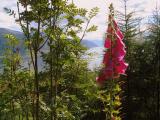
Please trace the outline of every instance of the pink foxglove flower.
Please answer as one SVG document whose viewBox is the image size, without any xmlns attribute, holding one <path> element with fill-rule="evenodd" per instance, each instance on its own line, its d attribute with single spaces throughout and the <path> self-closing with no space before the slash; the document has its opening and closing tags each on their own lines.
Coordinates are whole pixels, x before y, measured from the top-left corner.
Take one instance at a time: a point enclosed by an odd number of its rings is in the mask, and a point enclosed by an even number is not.
<svg viewBox="0 0 160 120">
<path fill-rule="evenodd" d="M 118 78 L 121 75 L 119 74 L 123 74 L 124 75 L 128 65 L 129 64 L 125 63 L 124 58 L 126 53 L 125 49 L 125 45 L 122 40 L 123 40 L 124 37 L 118 26 L 116 22 L 112 16 L 109 16 L 109 21 L 110 23 L 108 24 L 107 35 L 104 45 L 104 46 L 106 49 L 106 51 L 104 55 L 103 62 L 104 66 L 100 72 L 100 74 L 97 78 L 97 82 L 101 84 L 104 83 L 105 80 L 110 79 Z"/>
</svg>

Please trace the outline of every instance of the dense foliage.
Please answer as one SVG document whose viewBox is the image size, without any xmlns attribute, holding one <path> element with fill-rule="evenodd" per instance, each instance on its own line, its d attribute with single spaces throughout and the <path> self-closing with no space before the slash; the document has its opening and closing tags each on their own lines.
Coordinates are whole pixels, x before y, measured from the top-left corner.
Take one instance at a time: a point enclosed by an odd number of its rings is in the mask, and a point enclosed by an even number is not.
<svg viewBox="0 0 160 120">
<path fill-rule="evenodd" d="M 77 8 L 74 3 L 63 0 L 18 0 L 17 6 L 18 14 L 8 8 L 4 8 L 9 15 L 17 16 L 16 21 L 21 27 L 25 37 L 18 39 L 14 35 L 10 34 L 5 35 L 6 40 L 4 49 L 6 50 L 1 54 L 2 66 L 0 72 L 0 120 L 122 120 L 160 120 L 160 81 L 159 83 L 160 75 L 160 55 L 159 57 L 160 49 L 160 15 L 158 9 L 156 9 L 148 24 L 148 31 L 142 32 L 138 28 L 141 19 L 139 18 L 134 19 L 134 12 L 127 13 L 127 1 L 124 0 L 124 5 L 125 13 L 118 12 L 118 17 L 120 22 L 120 26 L 125 36 L 124 40 L 127 47 L 127 61 L 130 65 L 127 72 L 127 77 L 123 76 L 119 79 L 106 81 L 105 86 L 98 86 L 96 82 L 96 78 L 98 70 L 92 71 L 87 68 L 87 60 L 83 58 L 83 57 L 87 48 L 81 44 L 85 35 L 89 32 L 96 31 L 97 26 L 93 25 L 90 25 L 90 21 L 95 17 L 98 12 L 98 8 L 94 8 L 89 11 L 82 8 Z M 25 41 L 23 43 L 26 49 L 27 58 L 21 55 L 20 41 Z"/>
</svg>

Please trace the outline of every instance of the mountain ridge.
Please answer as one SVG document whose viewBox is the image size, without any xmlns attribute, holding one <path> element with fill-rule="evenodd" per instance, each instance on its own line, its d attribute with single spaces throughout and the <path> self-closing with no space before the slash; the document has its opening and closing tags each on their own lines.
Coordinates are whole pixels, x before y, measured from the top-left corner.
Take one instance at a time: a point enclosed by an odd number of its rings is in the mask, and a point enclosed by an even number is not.
<svg viewBox="0 0 160 120">
<path fill-rule="evenodd" d="M 86 46 L 88 49 L 85 54 L 86 58 L 87 59 L 89 60 L 88 65 L 89 69 L 93 69 L 92 70 L 100 65 L 102 59 L 103 49 L 103 41 L 99 40 L 83 40 L 82 43 L 82 45 Z M 3 55 L 4 50 L 6 46 L 6 44 L 5 46 L 6 41 L 4 37 L 5 34 L 12 34 L 16 36 L 20 41 L 20 43 L 19 47 L 21 55 L 23 56 L 27 63 L 28 58 L 29 59 L 26 55 L 24 43 L 24 36 L 22 32 L 12 30 L 5 28 L 0 28 L 0 51 L 1 51 L 0 55 Z M 88 56 L 88 52 L 90 55 L 90 53 L 94 55 L 91 57 Z M 42 60 L 40 58 L 39 60 L 39 64 L 41 64 Z M 25 64 L 27 64 L 26 62 Z"/>
<path fill-rule="evenodd" d="M 12 30 L 7 28 L 0 28 L 0 45 L 1 47 L 4 46 L 5 42 L 5 38 L 4 37 L 5 34 L 12 34 L 16 36 L 20 41 L 21 43 L 22 41 L 21 45 L 24 41 L 21 40 L 25 37 L 24 36 L 23 33 L 19 31 Z M 82 45 L 86 46 L 88 48 L 98 47 L 102 46 L 103 41 L 99 40 L 83 40 L 82 43 Z"/>
</svg>

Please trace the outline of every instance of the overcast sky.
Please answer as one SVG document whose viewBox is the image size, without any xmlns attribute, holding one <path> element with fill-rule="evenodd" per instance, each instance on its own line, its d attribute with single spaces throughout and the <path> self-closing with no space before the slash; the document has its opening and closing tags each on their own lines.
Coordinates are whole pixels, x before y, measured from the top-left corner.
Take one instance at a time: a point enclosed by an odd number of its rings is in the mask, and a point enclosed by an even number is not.
<svg viewBox="0 0 160 120">
<path fill-rule="evenodd" d="M 108 9 L 108 5 L 109 7 L 110 3 L 113 3 L 115 10 L 118 10 L 123 11 L 123 0 L 74 0 L 74 3 L 79 7 L 87 8 L 89 10 L 94 7 L 99 7 L 100 9 L 100 10 L 97 16 L 93 19 L 91 24 L 94 24 L 98 26 L 98 30 L 95 32 L 87 34 L 88 35 L 84 38 L 86 39 L 91 40 L 102 40 L 103 38 L 103 36 L 107 26 L 106 24 Z M 13 9 L 16 9 L 16 1 L 18 0 L 0 0 L 0 28 L 7 28 L 20 31 L 20 27 L 15 23 L 13 17 L 9 16 L 4 12 L 3 8 L 6 7 Z M 150 15 L 156 6 L 156 3 L 159 9 L 160 7 L 160 2 L 157 2 L 160 0 L 129 0 L 128 4 L 129 10 L 142 11 L 141 14 L 139 11 L 139 16 L 144 17 L 146 17 Z"/>
</svg>

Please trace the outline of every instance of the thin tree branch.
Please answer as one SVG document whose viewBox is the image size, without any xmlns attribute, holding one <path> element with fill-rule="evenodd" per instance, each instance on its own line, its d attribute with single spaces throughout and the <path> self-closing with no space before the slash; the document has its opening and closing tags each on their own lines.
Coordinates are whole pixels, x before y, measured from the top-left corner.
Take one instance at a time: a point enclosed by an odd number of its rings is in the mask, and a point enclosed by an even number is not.
<svg viewBox="0 0 160 120">
<path fill-rule="evenodd" d="M 91 20 L 90 18 L 87 23 L 84 31 L 82 36 L 80 40 L 80 44 L 81 42 L 82 41 L 84 37 L 88 27 Z"/>
</svg>

